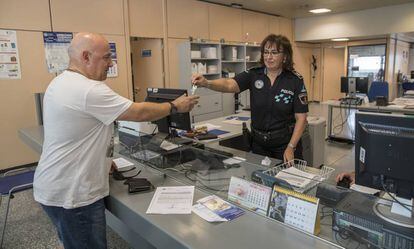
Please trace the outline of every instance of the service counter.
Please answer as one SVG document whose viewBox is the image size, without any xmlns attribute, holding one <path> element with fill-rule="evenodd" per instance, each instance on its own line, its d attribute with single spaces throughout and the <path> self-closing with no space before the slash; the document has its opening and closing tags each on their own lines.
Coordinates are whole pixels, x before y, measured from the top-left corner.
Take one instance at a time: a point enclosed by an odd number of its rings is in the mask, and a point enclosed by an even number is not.
<svg viewBox="0 0 414 249">
<path fill-rule="evenodd" d="M 185 215 L 155 215 L 145 214 L 155 191 L 134 194 L 129 194 L 123 181 L 116 181 L 110 177 L 110 194 L 106 200 L 108 225 L 124 238 L 134 248 L 249 248 L 341 248 L 345 247 L 350 248 L 367 248 L 378 241 L 383 244 L 384 237 L 381 224 L 377 225 L 373 234 L 378 235 L 376 240 L 366 243 L 350 231 L 365 224 L 350 226 L 346 215 L 341 216 L 346 205 L 335 211 L 331 206 L 319 202 L 320 231 L 315 235 L 240 206 L 245 210 L 245 214 L 232 221 L 219 223 L 209 223 L 193 213 Z M 166 186 L 195 186 L 194 202 L 203 197 L 214 194 L 226 200 L 230 177 L 235 176 L 251 181 L 252 173 L 258 170 L 264 171 L 277 165 L 281 162 L 272 158 L 270 166 L 260 165 L 263 157 L 252 153 L 222 148 L 215 142 L 210 141 L 203 144 L 193 143 L 183 145 L 170 151 L 166 151 L 160 148 L 161 141 L 155 136 L 144 135 L 139 138 L 133 148 L 126 148 L 118 143 L 115 147 L 115 157 L 122 157 L 134 163 L 136 169 L 127 173 L 132 175 L 141 169 L 140 177 L 148 178 L 155 187 Z M 21 139 L 36 151 L 40 153 L 43 140 L 43 127 L 34 127 L 20 130 L 19 132 Z M 225 150 L 244 159 L 233 165 L 227 165 L 222 162 L 227 159 L 225 155 L 206 150 L 202 147 L 212 147 Z M 353 194 L 352 199 L 361 208 L 366 208 L 363 204 L 375 202 L 376 197 L 369 196 L 348 190 Z M 313 196 L 318 195 L 318 187 L 325 183 L 334 189 L 332 175 L 322 183 L 318 180 L 310 179 L 316 183 L 312 188 L 306 190 L 306 194 Z M 332 218 L 333 211 L 337 212 L 336 217 L 340 229 L 332 231 Z M 368 207 L 367 211 L 372 211 L 372 207 Z"/>
</svg>

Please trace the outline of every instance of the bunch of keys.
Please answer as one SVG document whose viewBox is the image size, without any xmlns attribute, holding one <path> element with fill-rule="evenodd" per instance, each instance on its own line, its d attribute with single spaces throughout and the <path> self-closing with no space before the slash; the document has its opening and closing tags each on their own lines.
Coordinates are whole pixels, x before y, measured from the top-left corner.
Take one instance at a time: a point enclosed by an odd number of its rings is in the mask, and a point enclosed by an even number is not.
<svg viewBox="0 0 414 249">
<path fill-rule="evenodd" d="M 193 84 L 192 87 L 191 91 L 191 95 L 195 95 L 194 94 L 197 88 L 197 85 Z"/>
</svg>

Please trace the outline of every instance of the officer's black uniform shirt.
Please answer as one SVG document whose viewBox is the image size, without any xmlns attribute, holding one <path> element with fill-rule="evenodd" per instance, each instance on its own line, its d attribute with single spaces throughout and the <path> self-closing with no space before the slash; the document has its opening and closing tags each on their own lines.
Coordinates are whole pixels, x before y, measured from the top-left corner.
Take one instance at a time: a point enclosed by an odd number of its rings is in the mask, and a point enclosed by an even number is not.
<svg viewBox="0 0 414 249">
<path fill-rule="evenodd" d="M 250 89 L 250 98 L 252 125 L 255 129 L 266 132 L 269 131 L 274 131 L 295 123 L 295 113 L 308 113 L 307 92 L 302 78 L 298 73 L 284 70 L 275 80 L 275 82 L 272 87 L 270 80 L 266 75 L 266 67 L 256 67 L 239 74 L 234 78 L 238 85 L 241 92 Z"/>
</svg>

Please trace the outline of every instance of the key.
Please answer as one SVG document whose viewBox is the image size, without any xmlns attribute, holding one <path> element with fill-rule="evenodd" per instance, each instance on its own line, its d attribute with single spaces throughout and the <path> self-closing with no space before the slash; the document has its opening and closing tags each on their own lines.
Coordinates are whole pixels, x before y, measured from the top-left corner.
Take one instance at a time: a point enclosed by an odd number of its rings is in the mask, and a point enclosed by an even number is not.
<svg viewBox="0 0 414 249">
<path fill-rule="evenodd" d="M 197 85 L 193 84 L 192 87 L 191 91 L 191 95 L 195 95 L 194 94 L 197 88 Z"/>
</svg>

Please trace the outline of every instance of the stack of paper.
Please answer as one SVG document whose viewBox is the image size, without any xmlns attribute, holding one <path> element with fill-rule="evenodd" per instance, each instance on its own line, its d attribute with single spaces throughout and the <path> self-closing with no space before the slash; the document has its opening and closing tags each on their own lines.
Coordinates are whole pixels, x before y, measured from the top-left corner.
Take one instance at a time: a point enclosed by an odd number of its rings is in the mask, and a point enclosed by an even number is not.
<svg viewBox="0 0 414 249">
<path fill-rule="evenodd" d="M 132 169 L 134 166 L 135 168 L 134 163 L 131 162 L 121 157 L 119 158 L 113 159 L 114 164 L 115 164 L 117 169 L 121 171 Z"/>
<path fill-rule="evenodd" d="M 288 168 L 280 171 L 275 177 L 284 180 L 294 187 L 302 188 L 306 186 L 314 179 L 318 177 L 318 175 L 317 175 L 300 170 L 294 167 L 290 167 Z"/>
<path fill-rule="evenodd" d="M 229 221 L 234 219 L 244 214 L 243 210 L 233 205 L 214 195 L 212 195 L 201 199 L 196 202 L 198 203 L 193 206 L 192 211 L 198 215 L 202 218 L 210 222 L 218 222 Z"/>
</svg>

